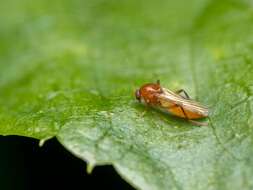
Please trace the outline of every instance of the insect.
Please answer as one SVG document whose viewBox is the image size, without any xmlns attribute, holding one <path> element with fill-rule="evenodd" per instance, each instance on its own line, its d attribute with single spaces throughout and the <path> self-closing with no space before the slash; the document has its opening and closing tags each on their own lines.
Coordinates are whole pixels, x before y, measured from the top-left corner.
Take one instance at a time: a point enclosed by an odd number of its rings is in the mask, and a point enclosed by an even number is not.
<svg viewBox="0 0 253 190">
<path fill-rule="evenodd" d="M 136 98 L 138 101 L 148 105 L 149 106 L 154 107 L 169 113 L 178 117 L 186 119 L 193 123 L 197 125 L 207 125 L 207 123 L 205 123 L 199 122 L 194 120 L 197 119 L 208 117 L 208 108 L 193 100 L 189 98 L 188 94 L 182 89 L 175 92 L 172 91 L 165 88 L 161 87 L 160 82 L 158 79 L 157 83 L 151 83 L 145 84 L 138 89 L 135 93 Z"/>
</svg>

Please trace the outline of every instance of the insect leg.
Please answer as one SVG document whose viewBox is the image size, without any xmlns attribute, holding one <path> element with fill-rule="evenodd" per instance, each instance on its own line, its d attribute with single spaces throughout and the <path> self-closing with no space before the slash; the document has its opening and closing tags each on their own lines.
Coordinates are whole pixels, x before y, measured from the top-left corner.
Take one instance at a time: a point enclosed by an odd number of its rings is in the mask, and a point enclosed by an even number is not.
<svg viewBox="0 0 253 190">
<path fill-rule="evenodd" d="M 196 125 L 201 126 L 207 126 L 208 124 L 204 122 L 200 122 L 193 120 L 189 119 L 184 109 L 182 108 L 184 107 L 179 106 L 181 109 L 186 119 L 190 122 Z"/>
<path fill-rule="evenodd" d="M 159 93 L 163 93 L 164 92 L 160 85 L 160 81 L 159 78 L 156 82 L 157 86 L 158 84 L 160 88 L 159 89 L 157 92 Z"/>
<path fill-rule="evenodd" d="M 190 99 L 189 95 L 187 94 L 185 90 L 181 89 L 179 90 L 177 90 L 176 93 L 180 95 L 182 97 L 186 99 Z M 182 95 L 182 93 L 183 93 L 183 94 Z"/>
<path fill-rule="evenodd" d="M 189 119 L 186 113 L 182 107 L 180 106 L 179 106 L 184 115 L 187 120 L 189 120 Z"/>
<path fill-rule="evenodd" d="M 208 123 L 206 122 L 200 122 L 193 120 L 189 120 L 190 122 L 196 125 L 201 126 L 208 126 Z"/>
<path fill-rule="evenodd" d="M 147 108 L 139 115 L 142 117 L 144 117 L 145 116 L 147 112 Z"/>
</svg>

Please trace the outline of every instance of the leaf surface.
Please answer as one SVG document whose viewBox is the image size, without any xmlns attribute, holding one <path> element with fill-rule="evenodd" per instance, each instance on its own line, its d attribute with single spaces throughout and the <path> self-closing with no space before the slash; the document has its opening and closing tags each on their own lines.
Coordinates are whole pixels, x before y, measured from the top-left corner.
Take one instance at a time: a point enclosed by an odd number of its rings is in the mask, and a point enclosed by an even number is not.
<svg viewBox="0 0 253 190">
<path fill-rule="evenodd" d="M 104 1 L 100 0 L 90 1 L 35 1 L 27 0 L 22 2 L 11 0 L 2 4 L 0 14 L 0 135 L 19 135 L 37 138 L 43 141 L 54 136 L 72 153 L 89 163 L 89 171 L 96 165 L 112 164 L 125 179 L 137 188 L 146 190 L 179 189 L 253 189 L 253 184 L 253 148 L 253 118 L 252 113 L 253 73 L 253 10 L 251 1 L 238 0 L 210 1 L 206 0 L 150 1 Z M 210 107 L 209 127 L 197 127 L 183 120 L 146 108 L 135 101 L 134 91 L 144 83 L 155 81 L 159 78 L 163 86 L 173 90 L 184 88 L 191 97 Z"/>
</svg>

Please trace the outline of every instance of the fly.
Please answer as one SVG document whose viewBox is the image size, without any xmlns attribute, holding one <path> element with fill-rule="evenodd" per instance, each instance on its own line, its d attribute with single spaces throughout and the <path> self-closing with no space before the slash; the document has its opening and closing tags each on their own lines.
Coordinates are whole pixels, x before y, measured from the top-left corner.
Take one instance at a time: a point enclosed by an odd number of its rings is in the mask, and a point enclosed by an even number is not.
<svg viewBox="0 0 253 190">
<path fill-rule="evenodd" d="M 183 89 L 174 92 L 165 88 L 161 87 L 160 82 L 158 79 L 157 83 L 152 83 L 144 84 L 140 89 L 136 90 L 135 95 L 137 100 L 148 105 L 162 110 L 178 117 L 186 119 L 191 122 L 197 125 L 207 125 L 207 123 L 204 123 L 200 122 L 194 120 L 197 119 L 208 117 L 209 111 L 208 113 L 208 108 L 202 105 L 196 101 L 192 100 L 188 95 Z"/>
</svg>

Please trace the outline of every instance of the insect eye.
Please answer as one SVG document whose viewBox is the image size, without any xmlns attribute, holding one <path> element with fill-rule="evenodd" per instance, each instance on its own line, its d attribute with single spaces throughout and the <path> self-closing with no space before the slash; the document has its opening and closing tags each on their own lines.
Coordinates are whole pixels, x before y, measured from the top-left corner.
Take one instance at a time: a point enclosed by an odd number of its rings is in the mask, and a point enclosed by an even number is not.
<svg viewBox="0 0 253 190">
<path fill-rule="evenodd" d="M 137 89 L 135 93 L 136 99 L 140 101 L 141 95 L 140 96 L 140 91 L 138 90 Z"/>
</svg>

